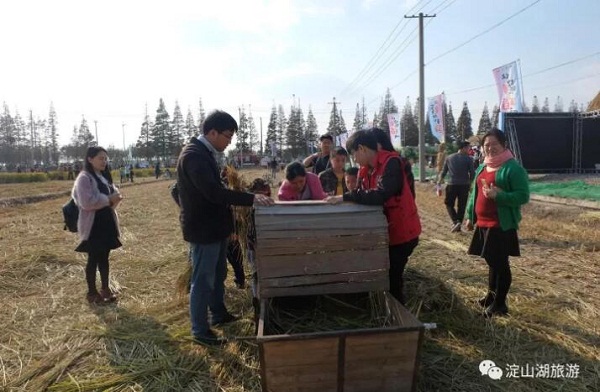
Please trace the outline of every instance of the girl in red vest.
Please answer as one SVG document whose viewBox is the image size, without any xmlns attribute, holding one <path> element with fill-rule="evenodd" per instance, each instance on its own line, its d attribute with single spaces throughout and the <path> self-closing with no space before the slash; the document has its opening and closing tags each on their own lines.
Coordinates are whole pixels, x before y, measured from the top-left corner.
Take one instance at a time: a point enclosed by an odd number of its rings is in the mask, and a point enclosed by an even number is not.
<svg viewBox="0 0 600 392">
<path fill-rule="evenodd" d="M 403 292 L 403 273 L 409 257 L 417 245 L 421 231 L 421 225 L 416 206 L 405 171 L 405 165 L 398 153 L 384 150 L 378 151 L 377 140 L 371 131 L 362 130 L 352 134 L 346 142 L 346 148 L 360 166 L 358 177 L 358 188 L 341 196 L 333 196 L 326 199 L 331 203 L 338 203 L 342 201 L 349 201 L 369 205 L 382 205 L 388 222 L 390 268 L 389 272 L 390 286 L 390 293 L 396 297 L 401 303 L 405 303 Z"/>
</svg>

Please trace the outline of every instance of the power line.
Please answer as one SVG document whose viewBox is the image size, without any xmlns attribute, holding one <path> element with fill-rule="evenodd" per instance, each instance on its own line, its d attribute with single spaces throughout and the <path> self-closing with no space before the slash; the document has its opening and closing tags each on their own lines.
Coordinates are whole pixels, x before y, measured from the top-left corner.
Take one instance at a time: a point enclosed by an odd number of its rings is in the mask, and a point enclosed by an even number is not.
<svg viewBox="0 0 600 392">
<path fill-rule="evenodd" d="M 354 90 L 358 91 L 363 89 L 382 74 L 412 43 L 416 40 L 418 27 L 415 27 L 398 47 L 387 59 L 384 63 L 380 65 L 378 69 L 359 87 Z"/>
<path fill-rule="evenodd" d="M 437 56 L 430 60 L 427 64 L 428 65 L 437 60 L 455 51 L 471 42 L 476 39 L 484 35 L 493 30 L 501 25 L 532 7 L 542 0 L 537 0 L 532 3 L 506 18 L 480 33 L 474 36 L 466 41 L 455 47 Z"/>
<path fill-rule="evenodd" d="M 417 35 L 412 35 L 417 32 L 417 27 L 410 32 L 408 37 L 399 45 L 395 52 L 391 54 L 388 58 L 371 76 L 367 81 L 363 83 L 361 87 L 350 90 L 350 92 L 359 91 L 363 89 L 374 80 L 380 76 L 403 52 L 407 50 L 410 45 L 416 40 Z M 405 81 L 417 71 L 417 69 L 408 75 L 403 81 L 389 89 L 393 89 Z M 438 13 L 446 9 L 453 4 L 457 0 L 453 0 L 441 9 Z M 449 0 L 443 0 L 435 9 L 440 7 Z M 426 28 L 433 20 L 429 20 L 425 25 Z"/>
<path fill-rule="evenodd" d="M 600 76 L 600 72 L 597 72 L 597 73 L 573 79 L 562 82 L 544 86 L 535 88 L 537 90 L 536 91 L 544 89 L 561 85 L 579 81 L 582 80 L 592 78 L 598 76 Z"/>
<path fill-rule="evenodd" d="M 559 64 L 536 72 L 525 75 L 523 76 L 526 77 L 536 75 L 541 73 L 561 67 L 567 65 L 573 64 L 573 63 L 581 61 L 588 58 L 593 57 L 600 54 L 600 51 L 599 51 L 592 54 L 579 58 Z"/>
<path fill-rule="evenodd" d="M 600 54 L 600 51 L 594 53 L 587 55 L 552 66 L 530 73 L 523 75 L 523 79 L 524 78 L 544 73 L 548 71 L 552 70 L 584 60 L 595 56 Z M 471 88 L 465 90 L 457 91 L 450 91 L 446 94 L 456 94 L 474 91 L 496 86 L 493 83 L 489 84 L 483 86 Z"/>
<path fill-rule="evenodd" d="M 435 10 L 435 8 L 432 12 L 436 13 L 440 13 L 442 12 L 453 4 L 456 0 L 452 0 L 451 2 L 444 7 L 438 11 Z"/>
<path fill-rule="evenodd" d="M 361 78 L 363 78 L 371 69 L 389 47 L 398 37 L 409 23 L 405 23 L 404 27 L 399 31 L 391 41 L 390 39 L 394 33 L 405 20 L 403 17 L 396 25 L 392 30 L 373 56 L 371 58 L 359 73 L 353 80 L 339 95 L 342 95 L 351 90 L 352 86 L 357 84 Z M 408 12 L 412 12 L 417 6 L 425 0 L 421 0 L 415 4 Z M 388 42 L 389 40 L 389 44 L 384 48 L 384 47 Z M 429 0 L 426 5 L 433 0 Z"/>
</svg>

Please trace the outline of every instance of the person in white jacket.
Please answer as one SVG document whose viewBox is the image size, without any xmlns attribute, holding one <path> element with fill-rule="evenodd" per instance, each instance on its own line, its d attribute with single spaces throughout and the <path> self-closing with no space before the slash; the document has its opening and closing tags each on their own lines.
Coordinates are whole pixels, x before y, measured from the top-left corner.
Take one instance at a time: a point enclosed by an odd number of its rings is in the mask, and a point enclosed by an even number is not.
<svg viewBox="0 0 600 392">
<path fill-rule="evenodd" d="M 76 178 L 72 191 L 72 196 L 80 210 L 77 225 L 79 237 L 82 241 L 75 250 L 79 252 L 89 253 L 86 268 L 86 279 L 88 287 L 87 299 L 90 304 L 100 304 L 116 301 L 116 297 L 109 288 L 109 254 L 111 250 L 122 246 L 119 237 L 118 218 L 115 210 L 122 199 L 120 192 L 113 184 L 110 172 L 107 168 L 108 158 L 106 150 L 101 147 L 89 147 L 86 153 L 84 168 Z M 99 293 L 96 287 L 96 270 L 100 271 L 101 287 Z"/>
</svg>

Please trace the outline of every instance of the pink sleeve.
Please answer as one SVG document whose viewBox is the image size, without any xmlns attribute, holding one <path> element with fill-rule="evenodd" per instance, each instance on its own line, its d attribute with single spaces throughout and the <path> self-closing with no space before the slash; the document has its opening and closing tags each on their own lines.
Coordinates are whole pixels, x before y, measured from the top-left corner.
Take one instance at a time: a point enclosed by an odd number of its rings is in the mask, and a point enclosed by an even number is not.
<svg viewBox="0 0 600 392">
<path fill-rule="evenodd" d="M 284 180 L 278 191 L 278 199 L 282 201 L 292 201 L 297 200 L 297 196 L 296 192 L 292 188 L 290 183 L 286 180 Z"/>
<path fill-rule="evenodd" d="M 322 200 L 329 196 L 324 192 L 319 178 L 318 176 L 312 173 L 307 173 L 307 180 L 308 184 L 311 194 L 312 200 Z"/>
</svg>

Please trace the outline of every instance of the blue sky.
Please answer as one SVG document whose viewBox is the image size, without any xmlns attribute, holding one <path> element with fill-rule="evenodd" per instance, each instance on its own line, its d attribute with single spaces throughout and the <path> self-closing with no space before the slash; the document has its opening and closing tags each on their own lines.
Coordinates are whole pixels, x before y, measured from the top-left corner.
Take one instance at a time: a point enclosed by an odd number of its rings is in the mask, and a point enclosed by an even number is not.
<svg viewBox="0 0 600 392">
<path fill-rule="evenodd" d="M 55 102 L 62 142 L 67 142 L 74 126 L 84 115 L 92 127 L 97 120 L 100 144 L 122 147 L 124 122 L 126 144 L 136 143 L 146 104 L 152 117 L 162 96 L 170 115 L 177 100 L 185 114 L 189 107 L 196 117 L 199 97 L 207 111 L 218 107 L 235 114 L 240 106 L 251 107 L 257 124 L 262 116 L 265 133 L 272 104 L 283 104 L 288 114 L 294 96 L 307 114 L 309 105 L 317 118 L 320 133 L 325 133 L 334 95 L 349 127 L 352 123 L 356 104 L 364 97 L 371 119 L 388 87 L 400 108 L 408 95 L 413 103 L 418 93 L 418 46 L 416 36 L 417 19 L 403 19 L 404 13 L 437 13 L 437 17 L 425 23 L 426 97 L 445 91 L 457 118 L 463 101 L 467 100 L 476 126 L 485 101 L 492 107 L 499 100 L 494 86 L 471 91 L 466 90 L 493 84 L 492 68 L 520 59 L 523 76 L 589 55 L 587 59 L 523 79 L 526 104 L 531 105 L 533 95 L 550 98 L 551 108 L 559 95 L 567 108 L 571 99 L 586 104 L 600 91 L 600 0 L 502 0 L 376 0 L 176 1 L 60 1 L 25 0 L 4 2 L 1 8 L 4 20 L 0 27 L 4 55 L 0 65 L 0 100 L 8 104 L 13 115 L 17 109 L 23 117 L 32 109 L 35 115 L 46 118 L 50 101 Z M 531 7 L 495 29 L 437 60 L 429 61 L 458 46 L 534 2 Z M 385 46 L 372 71 L 356 79 L 397 25 L 398 38 Z"/>
</svg>

